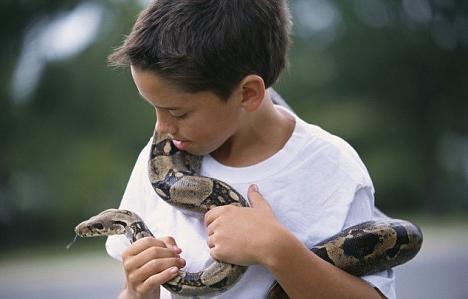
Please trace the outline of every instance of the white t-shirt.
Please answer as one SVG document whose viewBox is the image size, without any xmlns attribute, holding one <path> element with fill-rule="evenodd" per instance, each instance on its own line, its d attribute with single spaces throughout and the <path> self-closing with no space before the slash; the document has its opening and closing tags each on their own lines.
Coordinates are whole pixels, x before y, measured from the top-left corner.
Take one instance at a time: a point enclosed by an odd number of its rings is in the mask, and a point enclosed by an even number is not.
<svg viewBox="0 0 468 299">
<path fill-rule="evenodd" d="M 270 204 L 278 220 L 309 248 L 321 241 L 352 225 L 372 219 L 374 214 L 373 186 L 367 171 L 354 149 L 342 139 L 333 135 L 314 125 L 308 124 L 296 116 L 296 124 L 292 135 L 282 149 L 271 157 L 255 165 L 237 168 L 223 165 L 208 155 L 203 158 L 201 175 L 216 178 L 229 184 L 247 199 L 247 188 L 254 183 L 259 186 L 259 191 Z M 181 255 L 187 262 L 186 271 L 195 272 L 204 269 L 211 261 L 207 244 L 207 234 L 203 221 L 203 215 L 174 208 L 158 197 L 149 182 L 147 165 L 152 140 L 150 140 L 140 154 L 133 170 L 119 208 L 131 210 L 140 215 L 155 236 L 173 236 L 179 246 L 183 251 Z M 275 279 L 265 268 L 258 265 L 251 265 L 236 285 L 225 292 L 209 298 L 265 298 L 268 289 Z M 387 298 L 395 298 L 395 281 L 393 270 L 362 277 L 366 282 L 379 289 Z M 121 260 L 121 254 L 130 243 L 121 235 L 109 237 L 106 244 L 107 251 L 112 257 Z M 161 299 L 176 298 L 165 289 L 161 288 Z"/>
</svg>

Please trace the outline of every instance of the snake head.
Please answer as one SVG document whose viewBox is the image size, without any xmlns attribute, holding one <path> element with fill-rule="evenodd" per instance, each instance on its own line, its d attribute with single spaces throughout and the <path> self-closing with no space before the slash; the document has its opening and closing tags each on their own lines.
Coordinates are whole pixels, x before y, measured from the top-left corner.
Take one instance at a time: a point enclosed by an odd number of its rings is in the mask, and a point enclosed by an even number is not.
<svg viewBox="0 0 468 299">
<path fill-rule="evenodd" d="M 75 232 L 78 236 L 83 237 L 89 237 L 120 234 L 125 234 L 127 226 L 137 219 L 140 219 L 137 215 L 129 211 L 123 210 L 112 209 L 108 209 L 93 217 L 81 223 L 75 227 Z"/>
<path fill-rule="evenodd" d="M 167 134 L 162 134 L 156 133 L 153 138 L 153 142 L 151 150 L 151 156 L 171 156 L 179 152 L 179 150 L 174 145 L 169 135 Z"/>
</svg>

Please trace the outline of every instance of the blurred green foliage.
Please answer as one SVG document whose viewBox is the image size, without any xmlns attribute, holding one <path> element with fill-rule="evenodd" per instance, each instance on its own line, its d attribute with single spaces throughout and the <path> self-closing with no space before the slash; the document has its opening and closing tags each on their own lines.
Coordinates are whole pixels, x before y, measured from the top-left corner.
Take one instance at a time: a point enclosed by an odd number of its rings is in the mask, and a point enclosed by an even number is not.
<svg viewBox="0 0 468 299">
<path fill-rule="evenodd" d="M 345 1 L 297 0 L 290 2 L 295 22 L 293 44 L 290 53 L 290 66 L 276 87 L 300 116 L 344 138 L 355 147 L 368 167 L 376 188 L 376 204 L 386 212 L 405 213 L 409 212 L 428 213 L 468 212 L 468 3 L 461 1 L 416 0 L 388 1 L 366 0 Z M 0 222 L 2 247 L 31 243 L 35 241 L 67 240 L 73 236 L 73 228 L 76 223 L 100 210 L 118 205 L 136 156 L 152 134 L 155 119 L 151 108 L 138 97 L 128 70 L 112 70 L 106 64 L 106 57 L 130 29 L 141 4 L 129 1 L 11 1 L 0 2 L 0 66 Z M 84 49 L 65 58 L 47 57 L 47 44 L 33 53 L 46 49 L 42 55 L 29 54 L 42 64 L 37 81 L 29 93 L 14 92 L 15 83 L 28 83 L 33 72 L 27 69 L 24 77 L 16 76 L 29 41 L 46 31 L 58 16 L 65 16 L 85 3 L 100 11 L 98 31 Z"/>
</svg>

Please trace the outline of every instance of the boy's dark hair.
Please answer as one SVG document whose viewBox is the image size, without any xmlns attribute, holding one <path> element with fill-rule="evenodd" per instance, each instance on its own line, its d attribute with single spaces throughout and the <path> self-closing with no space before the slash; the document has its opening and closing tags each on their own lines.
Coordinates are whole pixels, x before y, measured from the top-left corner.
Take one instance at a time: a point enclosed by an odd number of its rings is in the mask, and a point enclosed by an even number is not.
<svg viewBox="0 0 468 299">
<path fill-rule="evenodd" d="M 291 26 L 289 11 L 285 0 L 154 0 L 146 9 L 141 12 L 131 32 L 122 45 L 109 56 L 110 65 L 132 65 L 147 71 L 151 71 L 188 92 L 212 91 L 224 100 L 228 99 L 236 86 L 246 75 L 255 74 L 263 78 L 266 87 L 273 85 L 286 65 L 286 52 L 290 42 L 289 37 Z"/>
</svg>

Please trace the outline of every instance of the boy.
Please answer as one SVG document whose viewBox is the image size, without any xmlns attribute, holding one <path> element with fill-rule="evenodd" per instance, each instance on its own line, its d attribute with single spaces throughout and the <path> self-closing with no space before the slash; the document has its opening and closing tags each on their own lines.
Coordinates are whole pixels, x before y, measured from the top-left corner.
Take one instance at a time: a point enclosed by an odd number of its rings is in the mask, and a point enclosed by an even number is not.
<svg viewBox="0 0 468 299">
<path fill-rule="evenodd" d="M 290 19 L 285 0 L 157 0 L 141 13 L 126 41 L 109 58 L 113 64 L 130 65 L 132 77 L 141 96 L 156 109 L 156 132 L 169 134 L 177 148 L 203 157 L 201 175 L 217 178 L 231 185 L 250 201 L 252 208 L 226 207 L 214 208 L 205 215 L 174 208 L 158 198 L 149 181 L 147 165 L 151 140 L 139 156 L 120 206 L 138 213 L 156 236 L 172 236 L 161 238 L 144 238 L 130 245 L 123 236 L 110 237 L 106 244 L 109 254 L 123 262 L 127 283 L 119 298 L 171 298 L 171 294 L 160 286 L 175 276 L 179 268 L 186 267 L 186 271 L 195 272 L 204 269 L 210 257 L 224 262 L 250 266 L 239 282 L 215 298 L 264 298 L 272 281 L 277 280 L 291 298 L 368 298 L 395 297 L 392 271 L 359 278 L 349 275 L 315 256 L 307 248 L 347 227 L 371 219 L 373 211 L 373 186 L 366 169 L 353 149 L 341 139 L 303 121 L 283 108 L 273 105 L 268 88 L 274 84 L 286 63 L 286 52 L 289 43 Z"/>
</svg>

